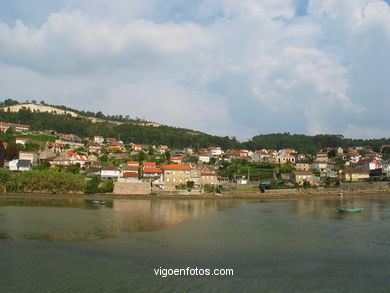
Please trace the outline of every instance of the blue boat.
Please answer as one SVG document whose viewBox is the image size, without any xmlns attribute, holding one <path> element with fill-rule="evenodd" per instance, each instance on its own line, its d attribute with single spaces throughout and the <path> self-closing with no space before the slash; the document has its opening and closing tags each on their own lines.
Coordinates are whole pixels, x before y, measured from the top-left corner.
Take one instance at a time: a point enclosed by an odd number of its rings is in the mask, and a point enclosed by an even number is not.
<svg viewBox="0 0 390 293">
<path fill-rule="evenodd" d="M 340 208 L 335 208 L 341 213 L 359 213 L 363 211 L 365 209 L 363 208 L 344 208 L 338 207 Z"/>
</svg>

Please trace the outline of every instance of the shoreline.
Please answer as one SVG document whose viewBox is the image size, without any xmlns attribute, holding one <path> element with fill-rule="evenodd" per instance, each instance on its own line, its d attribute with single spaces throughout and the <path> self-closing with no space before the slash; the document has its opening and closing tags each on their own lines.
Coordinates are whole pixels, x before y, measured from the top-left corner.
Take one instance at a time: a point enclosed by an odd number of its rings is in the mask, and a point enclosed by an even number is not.
<svg viewBox="0 0 390 293">
<path fill-rule="evenodd" d="M 182 195 L 177 194 L 173 195 L 166 195 L 162 194 L 152 195 L 133 195 L 103 194 L 91 194 L 91 195 L 76 193 L 57 194 L 41 193 L 0 193 L 0 199 L 7 198 L 29 198 L 60 199 L 98 200 L 140 199 L 188 199 L 195 200 L 197 199 L 202 200 L 206 199 L 221 200 L 229 199 L 230 200 L 240 199 L 257 200 L 284 200 L 309 199 L 331 197 L 340 197 L 340 193 L 344 196 L 378 195 L 387 193 L 390 194 L 390 190 L 386 189 L 387 190 L 367 190 L 345 191 L 341 191 L 311 190 L 287 193 L 275 193 L 245 192 L 235 192 L 220 194 L 215 194 L 211 193 L 205 194 L 190 195 L 186 194 Z"/>
</svg>

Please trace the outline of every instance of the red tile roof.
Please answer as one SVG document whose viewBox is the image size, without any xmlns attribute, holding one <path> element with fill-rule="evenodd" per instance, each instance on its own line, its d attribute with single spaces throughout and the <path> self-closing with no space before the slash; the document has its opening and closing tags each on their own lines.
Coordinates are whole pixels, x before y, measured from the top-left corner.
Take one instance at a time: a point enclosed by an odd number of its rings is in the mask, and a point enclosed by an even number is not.
<svg viewBox="0 0 390 293">
<path fill-rule="evenodd" d="M 123 175 L 123 177 L 126 177 L 124 178 L 129 177 L 138 178 L 138 174 L 133 172 L 125 172 Z"/>
<path fill-rule="evenodd" d="M 155 167 L 157 168 L 145 168 L 143 169 L 143 173 L 162 173 L 162 172 L 161 168 Z"/>
<path fill-rule="evenodd" d="M 167 165 L 162 165 L 162 169 L 185 169 L 190 170 L 191 168 L 191 167 L 187 165 L 175 164 L 165 164 Z"/>
</svg>

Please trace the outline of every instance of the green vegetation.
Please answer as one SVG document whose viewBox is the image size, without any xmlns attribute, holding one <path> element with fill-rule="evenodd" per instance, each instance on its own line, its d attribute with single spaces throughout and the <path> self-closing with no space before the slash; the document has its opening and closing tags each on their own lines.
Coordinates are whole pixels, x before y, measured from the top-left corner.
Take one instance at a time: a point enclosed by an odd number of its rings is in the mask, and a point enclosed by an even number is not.
<svg viewBox="0 0 390 293">
<path fill-rule="evenodd" d="M 85 180 L 84 176 L 61 172 L 57 172 L 53 170 L 37 170 L 22 172 L 12 172 L 4 169 L 0 169 L 0 192 L 23 192 L 28 193 L 32 192 L 53 193 L 83 192 L 85 188 Z"/>
<path fill-rule="evenodd" d="M 92 179 L 87 181 L 85 189 L 85 193 L 89 194 L 100 193 L 112 192 L 114 187 L 114 183 L 112 179 L 104 180 L 104 181 L 99 177 L 101 176 L 94 176 L 91 178 Z"/>
<path fill-rule="evenodd" d="M 143 126 L 126 123 L 119 125 L 108 123 L 93 123 L 89 120 L 84 118 L 74 118 L 63 115 L 56 115 L 49 113 L 32 112 L 23 109 L 16 113 L 0 111 L 0 121 L 15 123 L 21 123 L 30 125 L 32 130 L 43 130 L 52 129 L 59 133 L 73 133 L 82 137 L 91 137 L 95 135 L 101 135 L 105 137 L 118 137 L 126 143 L 134 142 L 142 144 L 158 145 L 163 144 L 175 148 L 182 148 L 192 146 L 207 147 L 211 145 L 219 146 L 225 149 L 241 148 L 241 144 L 234 138 L 214 136 L 197 132 L 195 136 L 186 129 L 166 126 L 155 127 L 149 126 Z"/>
<path fill-rule="evenodd" d="M 219 175 L 223 177 L 228 177 L 231 181 L 238 177 L 244 176 L 248 177 L 252 181 L 256 181 L 264 179 L 272 179 L 274 174 L 275 164 L 267 163 L 262 163 L 250 162 L 246 160 L 242 159 L 237 159 L 230 163 L 226 161 L 222 161 L 219 171 Z"/>
</svg>

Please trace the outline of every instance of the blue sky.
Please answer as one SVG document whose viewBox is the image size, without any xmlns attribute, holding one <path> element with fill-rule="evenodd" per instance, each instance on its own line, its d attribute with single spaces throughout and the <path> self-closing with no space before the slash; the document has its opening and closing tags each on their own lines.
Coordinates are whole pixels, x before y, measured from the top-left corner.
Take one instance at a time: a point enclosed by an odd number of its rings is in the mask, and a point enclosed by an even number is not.
<svg viewBox="0 0 390 293">
<path fill-rule="evenodd" d="M 235 136 L 244 140 L 261 133 L 284 132 L 312 134 L 325 133 L 343 134 L 347 137 L 390 137 L 390 57 L 390 14 L 389 1 L 372 0 L 166 0 L 127 1 L 123 0 L 34 0 L 0 1 L 0 96 L 24 100 L 43 100 L 55 104 L 63 104 L 82 109 L 141 117 L 165 124 L 196 129 L 214 134 Z"/>
</svg>

